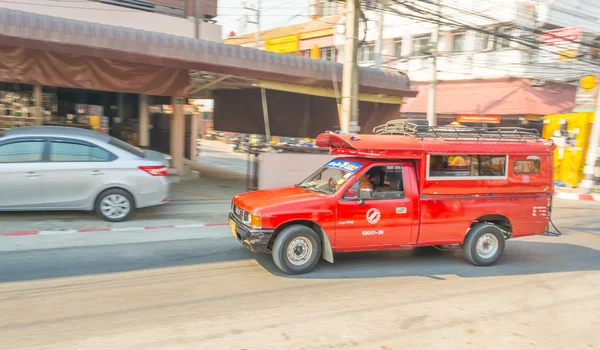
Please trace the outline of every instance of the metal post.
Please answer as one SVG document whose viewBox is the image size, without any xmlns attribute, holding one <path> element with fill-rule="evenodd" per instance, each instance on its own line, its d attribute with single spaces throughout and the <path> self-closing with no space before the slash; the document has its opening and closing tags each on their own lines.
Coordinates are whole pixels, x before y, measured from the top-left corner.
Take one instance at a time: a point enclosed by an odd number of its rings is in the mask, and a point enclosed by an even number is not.
<svg viewBox="0 0 600 350">
<path fill-rule="evenodd" d="M 266 96 L 266 92 L 264 88 L 261 88 L 261 92 L 262 106 L 265 130 L 266 141 L 268 145 L 271 141 L 270 126 L 268 112 L 267 101 Z"/>
<path fill-rule="evenodd" d="M 149 110 L 148 107 L 148 96 L 139 94 L 139 146 L 144 148 L 149 147 L 150 141 L 149 137 L 150 135 Z"/>
<path fill-rule="evenodd" d="M 346 40 L 344 48 L 344 59 L 342 83 L 342 101 L 341 124 L 341 131 L 348 133 L 352 131 L 350 127 L 350 122 L 357 119 L 357 109 L 353 108 L 357 95 L 358 89 L 353 86 L 358 83 L 356 78 L 355 69 L 357 65 L 357 47 L 358 25 L 358 4 L 356 0 L 346 0 L 346 26 L 345 30 L 346 34 Z"/>
<path fill-rule="evenodd" d="M 35 125 L 39 125 L 43 124 L 43 119 L 44 117 L 42 111 L 42 102 L 43 97 L 42 90 L 42 86 L 38 84 L 37 84 L 35 85 L 34 86 L 33 95 L 35 106 L 34 114 L 35 120 Z"/>
<path fill-rule="evenodd" d="M 261 0 L 258 0 L 256 12 L 256 34 L 255 38 L 256 44 L 256 48 L 259 49 L 260 47 L 260 20 L 261 4 Z"/>
<path fill-rule="evenodd" d="M 437 117 L 435 111 L 436 88 L 437 82 L 437 53 L 439 37 L 439 21 L 441 13 L 440 14 L 441 8 L 440 7 L 439 0 L 435 0 L 438 15 L 434 30 L 432 34 L 431 43 L 431 78 L 429 88 L 429 94 L 427 110 L 427 119 L 430 126 L 437 126 Z"/>
<path fill-rule="evenodd" d="M 260 47 L 260 16 L 261 0 L 258 0 L 257 7 L 256 9 L 251 8 L 246 6 L 244 1 L 243 5 L 244 9 L 248 10 L 253 11 L 256 13 L 256 21 L 248 21 L 248 23 L 251 23 L 256 25 L 255 41 L 255 48 L 259 49 Z"/>
<path fill-rule="evenodd" d="M 201 0 L 194 0 L 194 7 L 195 27 L 195 37 L 196 39 L 200 39 L 201 31 L 201 24 L 203 21 L 203 15 L 201 9 Z"/>
<path fill-rule="evenodd" d="M 380 0 L 379 2 L 383 7 L 378 14 L 379 17 L 377 23 L 377 39 L 375 43 L 375 69 L 381 69 L 382 57 L 383 38 L 384 16 L 384 9 L 387 4 L 387 0 Z"/>
<path fill-rule="evenodd" d="M 593 126 L 591 132 L 589 145 L 586 160 L 586 164 L 584 168 L 584 178 L 581 184 L 582 188 L 582 193 L 587 194 L 591 193 L 594 183 L 595 169 L 598 156 L 598 149 L 600 145 L 600 90 L 599 88 L 596 98 L 596 107 Z"/>
</svg>

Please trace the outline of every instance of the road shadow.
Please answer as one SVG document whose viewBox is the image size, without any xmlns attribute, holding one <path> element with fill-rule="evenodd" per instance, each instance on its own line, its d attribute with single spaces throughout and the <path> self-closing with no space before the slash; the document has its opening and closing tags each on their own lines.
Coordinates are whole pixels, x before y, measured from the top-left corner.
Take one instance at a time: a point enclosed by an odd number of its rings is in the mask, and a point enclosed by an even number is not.
<svg viewBox="0 0 600 350">
<path fill-rule="evenodd" d="M 247 260 L 255 261 L 269 273 L 283 278 L 316 279 L 351 279 L 420 276 L 443 281 L 445 275 L 454 275 L 466 278 L 491 277 L 600 270 L 600 251 L 583 246 L 565 243 L 509 241 L 503 255 L 496 265 L 488 267 L 477 267 L 468 262 L 459 248 L 446 251 L 405 249 L 407 250 L 365 252 L 336 254 L 334 265 L 322 260 L 310 274 L 292 276 L 282 273 L 274 264 L 271 255 L 252 253 L 231 238 L 226 236 L 217 238 L 198 238 L 181 240 L 93 245 L 74 247 L 10 251 L 0 253 L 2 260 L 0 267 L 0 283 L 134 271 L 170 267 L 201 265 Z M 217 264 L 215 270 L 224 269 Z"/>
<path fill-rule="evenodd" d="M 424 251 L 412 249 L 389 251 L 380 251 L 336 254 L 334 265 L 322 260 L 310 274 L 290 276 L 280 271 L 274 264 L 269 256 L 260 256 L 255 259 L 261 266 L 274 275 L 287 278 L 314 279 L 347 279 L 420 276 L 439 280 L 443 280 L 445 275 L 454 275 L 467 278 L 508 276 L 583 271 L 600 271 L 600 251 L 595 249 L 577 245 L 562 243 L 528 242 L 522 241 L 509 241 L 503 255 L 495 265 L 487 267 L 474 266 L 465 259 L 461 249 L 455 248 L 445 251 L 440 251 L 433 248 Z"/>
<path fill-rule="evenodd" d="M 167 241 L 126 243 L 94 245 L 44 249 L 9 251 L 0 252 L 0 257 L 3 261 L 0 265 L 0 283 L 80 276 L 124 272 L 171 267 L 197 265 L 246 260 L 253 260 L 256 256 L 230 237 L 224 238 L 203 238 Z"/>
</svg>

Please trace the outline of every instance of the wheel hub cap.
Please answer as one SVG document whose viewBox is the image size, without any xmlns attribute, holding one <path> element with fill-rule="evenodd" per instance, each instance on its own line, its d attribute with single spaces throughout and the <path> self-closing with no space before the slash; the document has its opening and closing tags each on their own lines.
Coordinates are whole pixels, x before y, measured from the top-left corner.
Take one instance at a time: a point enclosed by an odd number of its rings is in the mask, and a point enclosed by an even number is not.
<svg viewBox="0 0 600 350">
<path fill-rule="evenodd" d="M 131 208 L 129 200 L 124 196 L 116 194 L 114 195 L 110 195 L 104 198 L 101 203 L 100 207 L 102 214 L 111 219 L 119 219 L 125 217 L 129 212 Z"/>
<path fill-rule="evenodd" d="M 490 258 L 495 255 L 498 250 L 498 240 L 496 236 L 490 233 L 486 233 L 479 238 L 476 245 L 477 254 L 482 258 Z"/>
<path fill-rule="evenodd" d="M 287 257 L 290 263 L 297 266 L 304 264 L 309 260 L 312 255 L 313 246 L 311 242 L 308 238 L 304 237 L 297 237 L 289 243 L 287 250 Z"/>
</svg>

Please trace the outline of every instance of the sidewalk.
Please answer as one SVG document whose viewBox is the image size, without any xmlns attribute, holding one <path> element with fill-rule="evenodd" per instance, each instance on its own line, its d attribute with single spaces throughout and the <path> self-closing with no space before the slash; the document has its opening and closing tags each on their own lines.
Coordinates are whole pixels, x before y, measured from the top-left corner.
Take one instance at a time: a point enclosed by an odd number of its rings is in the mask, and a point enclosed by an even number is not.
<svg viewBox="0 0 600 350">
<path fill-rule="evenodd" d="M 591 201 L 595 201 L 600 202 L 600 194 L 597 187 L 594 188 L 592 194 L 581 194 L 581 188 L 559 187 L 555 186 L 555 193 L 554 198 L 558 199 L 571 200 Z"/>
</svg>

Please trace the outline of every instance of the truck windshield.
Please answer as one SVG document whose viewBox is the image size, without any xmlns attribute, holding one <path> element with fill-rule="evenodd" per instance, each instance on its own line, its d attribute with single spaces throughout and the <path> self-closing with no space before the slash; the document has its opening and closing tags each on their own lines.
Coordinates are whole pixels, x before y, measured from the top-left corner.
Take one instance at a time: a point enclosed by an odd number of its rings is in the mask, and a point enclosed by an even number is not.
<svg viewBox="0 0 600 350">
<path fill-rule="evenodd" d="M 325 166 L 318 170 L 297 186 L 321 193 L 328 194 L 334 194 L 339 189 L 341 185 L 348 181 L 363 165 L 360 163 L 337 160 L 333 160 L 326 164 Z"/>
</svg>

